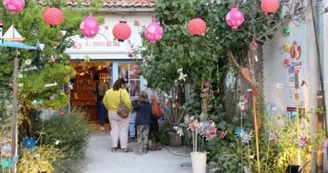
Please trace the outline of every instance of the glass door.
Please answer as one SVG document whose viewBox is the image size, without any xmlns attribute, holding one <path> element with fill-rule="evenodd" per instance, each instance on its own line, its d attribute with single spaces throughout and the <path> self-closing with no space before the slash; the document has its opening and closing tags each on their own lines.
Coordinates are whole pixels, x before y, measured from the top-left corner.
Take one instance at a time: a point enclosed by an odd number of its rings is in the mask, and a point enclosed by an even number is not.
<svg viewBox="0 0 328 173">
<path fill-rule="evenodd" d="M 112 84 L 119 78 L 123 78 L 127 83 L 127 85 L 128 91 L 131 97 L 137 96 L 139 92 L 143 90 L 144 88 L 144 84 L 143 86 L 144 81 L 144 77 L 139 74 L 139 70 L 137 64 L 134 62 L 118 62 L 120 63 L 113 62 L 112 71 L 113 69 L 112 78 Z"/>
</svg>

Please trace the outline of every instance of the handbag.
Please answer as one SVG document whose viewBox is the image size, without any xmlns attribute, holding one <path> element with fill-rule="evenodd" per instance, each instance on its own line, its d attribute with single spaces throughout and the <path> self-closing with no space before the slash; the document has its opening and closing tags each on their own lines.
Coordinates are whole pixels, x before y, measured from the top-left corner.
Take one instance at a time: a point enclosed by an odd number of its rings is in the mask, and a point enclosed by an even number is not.
<svg viewBox="0 0 328 173">
<path fill-rule="evenodd" d="M 153 91 L 152 102 L 151 106 L 152 108 L 152 116 L 156 119 L 160 119 L 162 115 L 162 112 L 161 112 L 159 103 L 158 103 L 154 93 Z"/>
<path fill-rule="evenodd" d="M 120 93 L 120 100 L 119 105 L 117 110 L 117 114 L 122 118 L 124 119 L 128 117 L 129 115 L 129 111 L 128 109 L 122 101 L 121 94 L 122 96 L 122 90 Z"/>
</svg>

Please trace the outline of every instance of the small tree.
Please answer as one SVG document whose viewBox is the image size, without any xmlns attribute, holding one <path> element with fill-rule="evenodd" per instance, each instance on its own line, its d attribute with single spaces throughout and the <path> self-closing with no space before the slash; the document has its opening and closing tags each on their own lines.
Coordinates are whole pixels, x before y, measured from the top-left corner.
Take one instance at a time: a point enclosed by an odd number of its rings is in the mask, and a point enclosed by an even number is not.
<svg viewBox="0 0 328 173">
<path fill-rule="evenodd" d="M 25 38 L 24 43 L 30 45 L 35 45 L 39 43 L 45 44 L 44 50 L 40 51 L 30 52 L 19 49 L 21 64 L 19 79 L 19 102 L 22 107 L 24 118 L 29 126 L 29 134 L 32 135 L 32 123 L 29 114 L 29 110 L 43 108 L 59 109 L 66 105 L 69 99 L 63 90 L 63 86 L 69 82 L 69 79 L 75 75 L 74 69 L 68 66 L 70 56 L 63 51 L 73 45 L 73 41 L 69 37 L 76 35 L 81 35 L 79 28 L 82 21 L 91 12 L 96 13 L 101 6 L 100 0 L 92 1 L 90 9 L 83 10 L 70 7 L 66 7 L 62 10 L 66 19 L 62 25 L 55 27 L 51 27 L 44 23 L 42 16 L 43 12 L 49 6 L 42 6 L 35 1 L 26 1 L 24 10 L 18 14 L 10 14 L 2 7 L 0 10 L 0 17 L 4 22 L 4 32 L 13 24 L 18 32 Z M 1 48 L 0 71 L 1 80 L 0 81 L 0 86 L 5 89 L 12 78 L 13 64 L 12 59 L 15 55 L 16 51 L 11 52 L 5 48 Z M 59 8 L 64 6 L 66 1 L 54 0 L 52 1 L 47 1 L 46 4 L 55 6 Z M 54 83 L 58 84 L 47 88 L 45 84 L 52 84 Z M 103 23 L 103 18 L 98 18 L 99 23 Z M 77 7 L 81 7 L 81 1 Z M 55 58 L 55 62 L 51 59 L 51 57 Z M 34 70 L 28 70 L 35 66 Z M 31 104 L 34 102 L 38 102 L 38 104 Z M 1 0 L 1 6 L 3 4 Z"/>
</svg>

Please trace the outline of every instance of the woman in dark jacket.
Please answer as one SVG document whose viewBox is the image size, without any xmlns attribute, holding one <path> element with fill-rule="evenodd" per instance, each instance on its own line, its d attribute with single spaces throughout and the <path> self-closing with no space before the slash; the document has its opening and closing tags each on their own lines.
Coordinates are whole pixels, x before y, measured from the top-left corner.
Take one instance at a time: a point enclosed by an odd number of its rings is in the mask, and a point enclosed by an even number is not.
<svg viewBox="0 0 328 173">
<path fill-rule="evenodd" d="M 137 105 L 135 105 L 133 110 L 136 111 L 136 122 L 137 130 L 138 148 L 135 154 L 141 155 L 145 154 L 147 149 L 148 140 L 149 132 L 151 121 L 151 106 L 148 100 L 148 97 L 146 92 L 142 91 L 143 92 L 140 92 L 138 100 L 139 101 Z"/>
</svg>

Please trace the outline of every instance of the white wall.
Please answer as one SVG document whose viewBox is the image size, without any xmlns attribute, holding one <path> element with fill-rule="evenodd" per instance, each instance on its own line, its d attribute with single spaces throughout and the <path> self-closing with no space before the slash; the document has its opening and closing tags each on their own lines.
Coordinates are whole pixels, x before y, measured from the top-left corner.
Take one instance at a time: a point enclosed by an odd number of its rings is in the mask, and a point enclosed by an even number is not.
<svg viewBox="0 0 328 173">
<path fill-rule="evenodd" d="M 152 14 L 128 14 L 124 16 L 124 18 L 132 29 L 132 33 L 130 38 L 126 41 L 122 42 L 114 41 L 114 36 L 113 38 L 112 30 L 115 24 L 119 23 L 123 16 L 121 15 L 117 15 L 113 14 L 103 13 L 102 15 L 105 20 L 105 24 L 101 25 L 101 29 L 98 35 L 94 38 L 89 39 L 81 38 L 80 39 L 78 35 L 71 38 L 76 42 L 76 46 L 66 50 L 66 53 L 70 54 L 72 59 L 83 59 L 87 54 L 90 59 L 130 59 L 127 54 L 131 51 L 131 44 L 134 44 L 135 48 L 142 45 L 140 33 L 142 30 L 142 26 L 146 26 L 151 23 L 152 18 Z M 137 21 L 141 25 L 136 26 Z M 108 29 L 104 29 L 107 25 Z M 130 40 L 130 45 L 128 40 Z"/>
<path fill-rule="evenodd" d="M 284 67 L 284 59 L 289 58 L 293 62 L 300 62 L 303 64 L 296 68 L 300 69 L 299 78 L 300 89 L 296 92 L 300 93 L 300 107 L 308 108 L 313 107 L 313 103 L 316 102 L 315 98 L 312 93 L 316 93 L 318 85 L 317 70 L 313 65 L 316 61 L 316 50 L 314 36 L 314 32 L 312 23 L 312 19 L 308 19 L 303 23 L 297 26 L 291 22 L 289 25 L 291 31 L 291 35 L 285 38 L 282 34 L 282 29 L 277 31 L 273 39 L 264 46 L 264 72 L 265 80 L 264 84 L 265 100 L 267 104 L 275 103 L 278 106 L 273 115 L 287 115 L 286 107 L 296 107 L 294 96 L 295 90 L 294 88 L 276 88 L 277 83 L 294 86 L 293 79 L 294 75 L 288 75 L 288 67 Z M 302 51 L 301 56 L 299 61 L 291 59 L 290 53 L 284 52 L 283 47 L 285 43 L 292 45 L 295 40 L 300 47 L 301 45 Z M 300 87 L 303 80 L 307 83 L 308 87 L 304 86 Z"/>
</svg>

